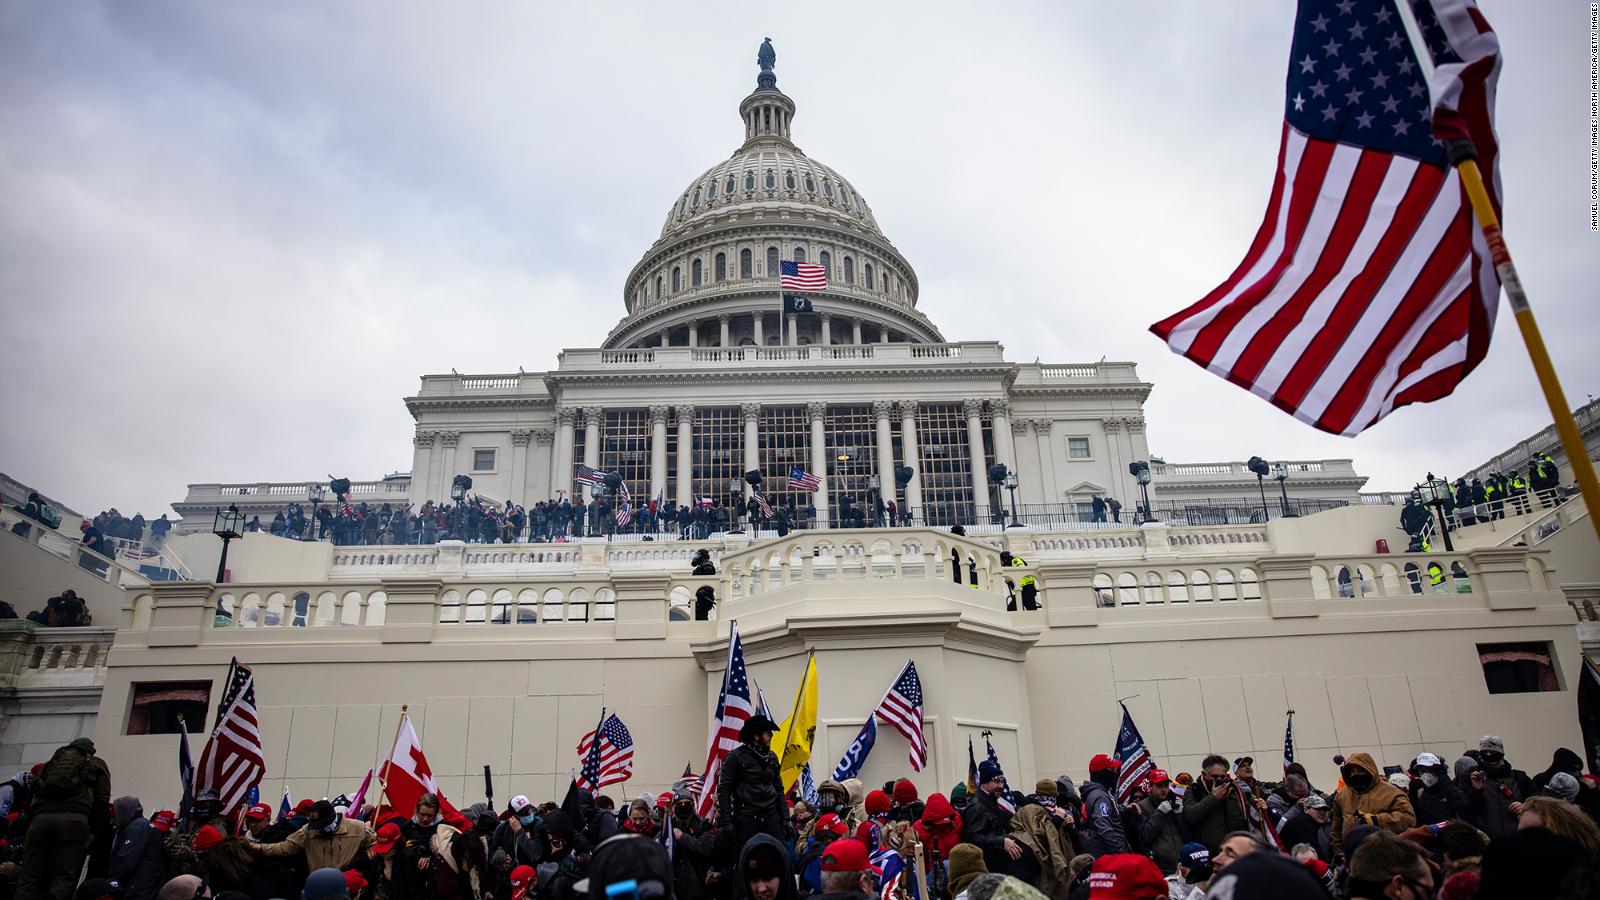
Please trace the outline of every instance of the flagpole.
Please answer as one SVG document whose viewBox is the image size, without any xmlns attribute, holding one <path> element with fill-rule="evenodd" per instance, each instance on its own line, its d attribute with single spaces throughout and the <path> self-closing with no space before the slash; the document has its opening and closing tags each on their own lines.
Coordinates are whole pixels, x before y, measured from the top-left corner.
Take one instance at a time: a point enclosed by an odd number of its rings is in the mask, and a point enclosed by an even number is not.
<svg viewBox="0 0 1600 900">
<path fill-rule="evenodd" d="M 1575 480 L 1590 514 L 1591 525 L 1600 539 L 1600 485 L 1583 439 L 1563 390 L 1501 231 L 1499 220 L 1484 184 L 1478 165 L 1475 145 L 1469 140 L 1455 139 L 1446 142 L 1445 147 L 1450 163 L 1456 170 L 1488 247 L 1498 276 L 1512 310 Z M 1396 0 L 1395 5 L 1426 81 L 1432 82 L 1433 60 L 1408 1 Z"/>
<path fill-rule="evenodd" d="M 396 745 L 407 718 L 408 704 L 402 704 L 400 717 L 397 726 L 395 736 L 391 743 L 391 751 L 385 758 L 384 762 L 392 765 L 393 750 Z M 379 802 L 376 809 L 381 811 L 387 804 L 386 785 L 387 765 L 380 764 L 379 771 Z"/>
</svg>

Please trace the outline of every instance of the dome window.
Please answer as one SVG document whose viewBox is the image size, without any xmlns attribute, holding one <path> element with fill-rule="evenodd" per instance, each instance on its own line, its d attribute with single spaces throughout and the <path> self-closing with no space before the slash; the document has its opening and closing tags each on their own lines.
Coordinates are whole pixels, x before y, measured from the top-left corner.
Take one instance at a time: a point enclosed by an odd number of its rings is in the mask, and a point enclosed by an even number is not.
<svg viewBox="0 0 1600 900">
<path fill-rule="evenodd" d="M 807 253 L 805 247 L 796 246 L 793 251 L 792 260 L 796 262 L 807 262 Z"/>
<path fill-rule="evenodd" d="M 873 280 L 874 276 L 873 267 L 871 263 L 865 263 L 863 268 L 864 276 L 864 285 L 870 290 L 873 286 L 874 282 Z"/>
<path fill-rule="evenodd" d="M 765 175 L 765 184 L 766 188 L 771 189 L 775 188 L 776 184 L 775 174 L 770 170 L 768 170 Z"/>
<path fill-rule="evenodd" d="M 721 282 L 726 280 L 727 274 L 726 254 L 719 252 L 714 256 L 714 277 L 716 282 Z"/>
<path fill-rule="evenodd" d="M 792 172 L 786 174 L 785 181 L 785 185 L 787 189 L 793 191 L 796 187 L 796 179 Z"/>
<path fill-rule="evenodd" d="M 831 268 L 831 255 L 828 251 L 824 250 L 819 252 L 818 261 L 827 273 Z"/>
<path fill-rule="evenodd" d="M 823 183 L 823 192 L 825 196 L 831 199 L 834 195 L 834 191 L 831 182 L 825 180 Z"/>
<path fill-rule="evenodd" d="M 699 204 L 701 195 L 701 191 L 697 188 L 692 195 L 691 206 L 697 208 Z"/>
<path fill-rule="evenodd" d="M 750 191 L 755 189 L 755 177 L 753 172 L 747 172 L 745 178 L 745 190 Z"/>
<path fill-rule="evenodd" d="M 779 251 L 777 247 L 769 247 L 767 251 L 767 274 L 772 277 L 777 277 L 779 268 Z"/>
<path fill-rule="evenodd" d="M 681 267 L 674 266 L 671 273 L 671 291 L 675 294 L 681 290 Z"/>
<path fill-rule="evenodd" d="M 727 178 L 724 187 L 724 192 L 727 194 L 732 194 L 735 190 L 735 179 L 731 176 Z"/>
<path fill-rule="evenodd" d="M 805 187 L 808 193 L 816 193 L 816 186 L 815 181 L 808 176 L 805 181 Z"/>
<path fill-rule="evenodd" d="M 843 264 L 843 276 L 846 284 L 855 284 L 855 267 L 853 258 L 849 256 L 845 256 Z"/>
<path fill-rule="evenodd" d="M 701 286 L 703 282 L 703 262 L 699 259 L 692 261 L 691 272 L 691 282 L 692 286 L 697 287 Z"/>
<path fill-rule="evenodd" d="M 655 280 L 655 298 L 659 301 L 663 295 L 663 284 L 662 277 L 658 275 Z"/>
<path fill-rule="evenodd" d="M 753 272 L 752 251 L 747 248 L 740 251 L 740 277 L 744 279 L 748 279 L 753 277 Z"/>
<path fill-rule="evenodd" d="M 718 190 L 716 182 L 713 180 L 707 183 L 707 200 L 714 200 L 717 194 L 717 190 Z"/>
</svg>

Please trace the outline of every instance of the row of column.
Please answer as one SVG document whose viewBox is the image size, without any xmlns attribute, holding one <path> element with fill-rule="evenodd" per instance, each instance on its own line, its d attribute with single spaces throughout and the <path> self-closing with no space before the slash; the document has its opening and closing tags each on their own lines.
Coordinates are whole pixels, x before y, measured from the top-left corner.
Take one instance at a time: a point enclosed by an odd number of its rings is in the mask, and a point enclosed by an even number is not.
<svg viewBox="0 0 1600 900">
<path fill-rule="evenodd" d="M 917 427 L 917 401 L 877 401 L 873 403 L 877 441 L 877 470 L 885 496 L 897 496 L 893 447 L 893 419 L 898 414 L 903 464 L 913 472 L 905 488 L 904 504 L 916 514 L 923 508 Z M 667 431 L 669 415 L 677 418 L 676 501 L 681 507 L 693 503 L 694 404 L 650 406 L 650 498 L 664 495 L 667 478 Z M 964 400 L 976 521 L 986 521 L 990 507 L 990 493 L 983 437 L 983 399 Z M 822 400 L 807 403 L 810 431 L 810 459 L 808 469 L 823 482 L 812 499 L 820 518 L 826 520 L 829 503 L 825 418 L 828 404 Z M 558 490 L 572 491 L 577 408 L 558 408 L 551 484 Z M 992 415 L 996 460 L 1014 471 L 1016 464 L 1008 404 L 1002 400 L 987 401 Z M 741 403 L 745 471 L 759 468 L 759 423 L 762 403 Z M 584 465 L 599 468 L 601 408 L 583 408 L 585 442 Z M 593 489 L 586 485 L 582 490 L 586 500 L 592 499 Z"/>
<path fill-rule="evenodd" d="M 784 346 L 799 346 L 798 314 L 781 314 L 782 336 Z M 765 346 L 765 317 L 767 313 L 753 312 L 748 314 L 751 318 L 753 340 L 757 346 Z M 719 328 L 719 347 L 731 346 L 730 323 L 734 314 L 724 313 L 717 316 Z M 832 344 L 832 314 L 820 314 L 820 345 Z M 700 347 L 699 321 L 691 321 L 687 326 L 689 348 Z M 851 344 L 859 345 L 863 343 L 862 319 L 851 318 Z M 657 344 L 661 347 L 669 347 L 669 330 L 663 329 L 656 334 Z M 887 326 L 879 325 L 878 343 L 889 343 L 890 334 Z"/>
</svg>

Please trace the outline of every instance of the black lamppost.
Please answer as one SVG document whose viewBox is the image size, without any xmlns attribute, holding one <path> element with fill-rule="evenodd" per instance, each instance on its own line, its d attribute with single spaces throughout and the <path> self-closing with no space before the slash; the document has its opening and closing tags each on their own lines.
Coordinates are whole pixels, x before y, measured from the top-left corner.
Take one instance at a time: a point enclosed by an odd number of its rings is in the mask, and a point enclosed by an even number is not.
<svg viewBox="0 0 1600 900">
<path fill-rule="evenodd" d="M 1272 465 L 1273 477 L 1279 482 L 1281 499 L 1281 514 L 1283 518 L 1296 517 L 1295 513 L 1291 510 L 1287 496 L 1285 483 L 1288 476 L 1288 469 L 1286 464 L 1280 461 Z"/>
<path fill-rule="evenodd" d="M 315 535 L 319 541 L 321 537 L 318 531 L 321 525 L 318 515 L 319 508 L 325 497 L 325 488 L 320 484 L 314 484 L 309 490 L 309 501 L 313 508 L 312 520 L 307 530 L 311 535 Z"/>
<path fill-rule="evenodd" d="M 1003 487 L 1010 492 L 1011 518 L 1007 528 L 1021 527 L 1017 514 L 1015 491 L 1019 484 L 1019 480 L 1015 472 L 1010 470 L 1006 465 L 997 463 L 989 468 L 988 472 L 990 481 L 998 489 Z M 1002 510 L 1001 519 L 1005 518 Z"/>
<path fill-rule="evenodd" d="M 1264 490 L 1264 477 L 1270 473 L 1270 466 L 1260 456 L 1252 456 L 1246 463 L 1247 469 L 1258 476 L 1258 487 L 1260 491 L 1263 515 L 1263 522 L 1270 521 L 1270 517 Z"/>
<path fill-rule="evenodd" d="M 869 500 L 873 511 L 873 521 L 874 527 L 882 527 L 882 514 L 880 510 L 881 482 L 880 478 L 876 473 L 868 477 Z"/>
<path fill-rule="evenodd" d="M 729 495 L 729 501 L 727 508 L 730 528 L 728 534 L 743 534 L 742 518 L 735 516 L 736 504 L 744 489 L 744 481 L 739 478 L 731 478 L 728 487 Z M 745 511 L 748 515 L 748 504 Z"/>
<path fill-rule="evenodd" d="M 462 529 L 464 522 L 464 500 L 472 485 L 472 480 L 469 475 L 459 474 L 453 477 L 450 495 L 456 506 L 452 531 L 452 536 L 458 540 L 464 540 Z"/>
<path fill-rule="evenodd" d="M 1140 488 L 1142 499 L 1142 512 L 1138 525 L 1154 520 L 1151 512 L 1148 491 L 1148 487 L 1152 479 L 1148 461 L 1138 460 L 1129 464 L 1129 471 L 1135 478 Z"/>
<path fill-rule="evenodd" d="M 1426 505 L 1434 507 L 1447 552 L 1453 552 L 1453 547 L 1444 514 L 1444 507 L 1452 498 L 1450 485 L 1445 479 L 1437 478 L 1433 473 L 1429 472 L 1425 481 L 1417 486 L 1416 490 Z"/>
<path fill-rule="evenodd" d="M 245 518 L 233 503 L 226 509 L 217 511 L 215 515 L 213 533 L 224 541 L 215 580 L 219 584 L 224 582 L 230 540 L 241 538 Z"/>
</svg>

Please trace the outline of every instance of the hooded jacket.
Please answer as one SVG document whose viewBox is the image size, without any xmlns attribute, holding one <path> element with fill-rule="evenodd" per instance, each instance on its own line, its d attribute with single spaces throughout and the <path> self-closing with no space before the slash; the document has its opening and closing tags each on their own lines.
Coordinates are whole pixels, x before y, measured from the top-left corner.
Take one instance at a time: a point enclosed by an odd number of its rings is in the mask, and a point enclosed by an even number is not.
<svg viewBox="0 0 1600 900">
<path fill-rule="evenodd" d="M 1126 833 L 1123 828 L 1119 804 L 1106 787 L 1097 782 L 1090 780 L 1083 783 L 1080 788 L 1084 811 L 1084 819 L 1079 825 L 1078 833 L 1081 852 L 1098 857 L 1106 854 L 1131 852 Z"/>
<path fill-rule="evenodd" d="M 1507 760 L 1503 759 L 1494 766 L 1480 765 L 1486 780 L 1485 786 L 1480 790 L 1473 787 L 1469 778 L 1464 789 L 1467 796 L 1467 819 L 1494 840 L 1507 836 L 1518 830 L 1518 815 L 1511 813 L 1510 805 L 1528 798 L 1532 791 L 1532 784 L 1525 772 L 1513 768 Z"/>
<path fill-rule="evenodd" d="M 779 861 L 781 872 L 776 900 L 800 900 L 795 880 L 791 854 L 782 842 L 766 834 L 756 834 L 741 849 L 738 856 L 736 873 L 732 880 L 732 900 L 747 900 L 750 896 L 747 883 L 748 862 L 757 849 L 763 847 L 769 848 Z"/>
<path fill-rule="evenodd" d="M 1333 824 L 1331 838 L 1334 859 L 1343 859 L 1343 838 L 1350 829 L 1363 824 L 1370 824 L 1397 834 L 1416 824 L 1415 812 L 1406 794 L 1383 779 L 1375 762 L 1369 753 L 1361 752 L 1349 756 L 1345 765 L 1358 767 L 1372 776 L 1372 785 L 1360 793 L 1347 783 L 1335 793 L 1331 807 Z"/>
<path fill-rule="evenodd" d="M 927 800 L 922 818 L 915 823 L 915 829 L 921 842 L 928 847 L 930 855 L 929 864 L 948 860 L 952 849 L 962 840 L 963 823 L 962 816 L 942 793 L 934 793 Z"/>
<path fill-rule="evenodd" d="M 866 821 L 868 817 L 865 808 L 865 802 L 866 790 L 862 781 L 856 777 L 839 782 L 845 789 L 847 793 L 849 806 L 849 815 L 847 823 L 852 832 L 862 822 Z"/>
<path fill-rule="evenodd" d="M 126 796 L 117 799 L 113 804 L 114 824 L 116 828 L 108 876 L 122 885 L 126 900 L 152 900 L 165 882 L 165 865 L 164 835 L 150 826 L 137 798 Z"/>
<path fill-rule="evenodd" d="M 831 778 L 823 780 L 818 786 L 819 795 L 825 791 L 835 792 L 844 798 L 840 807 L 834 810 L 825 810 L 819 805 L 807 831 L 807 838 L 814 827 L 816 818 L 825 812 L 832 811 L 846 823 L 848 831 L 852 833 L 861 820 L 855 816 L 849 789 L 842 783 Z"/>
</svg>

